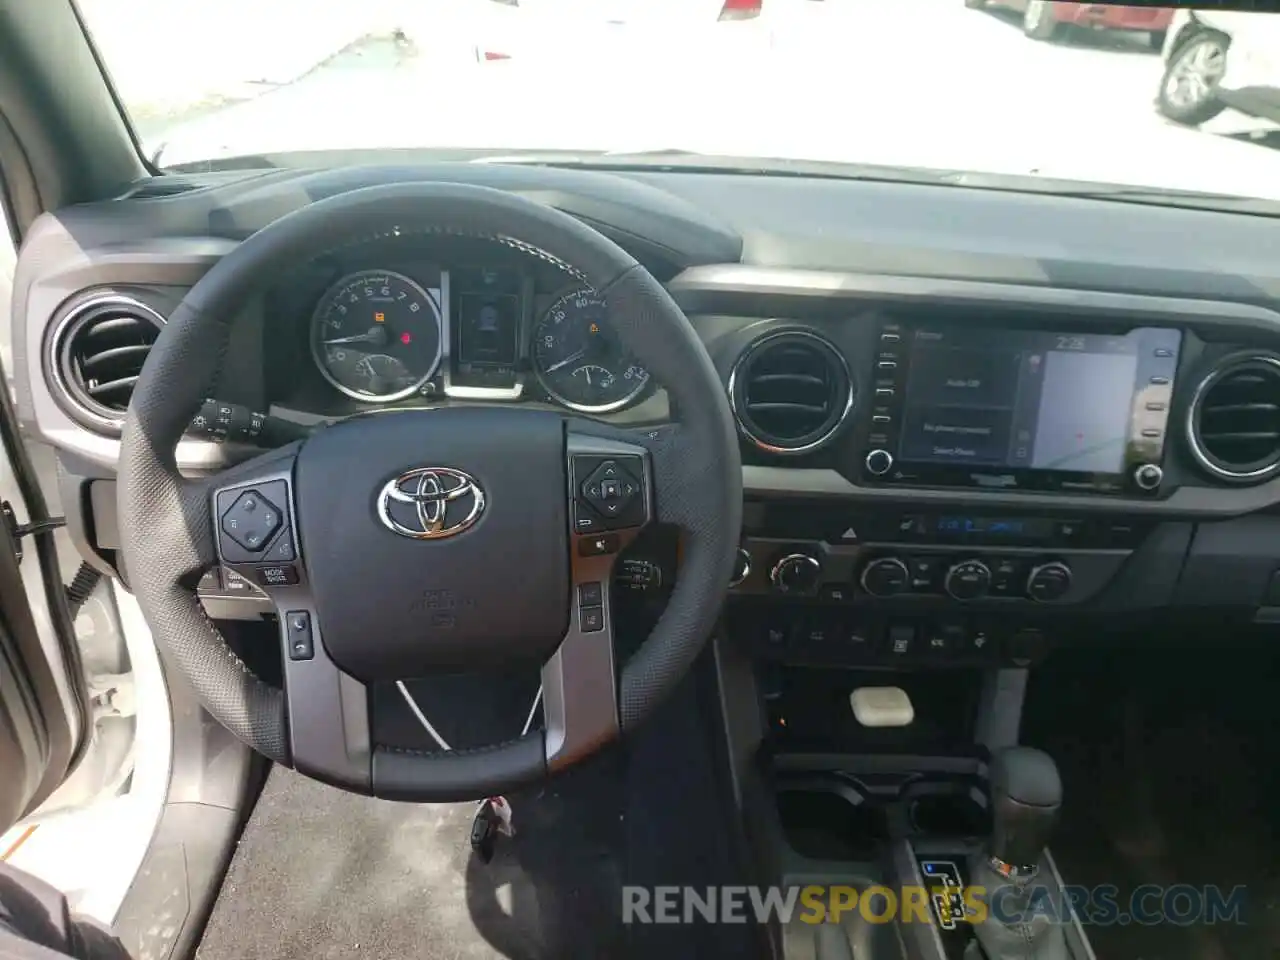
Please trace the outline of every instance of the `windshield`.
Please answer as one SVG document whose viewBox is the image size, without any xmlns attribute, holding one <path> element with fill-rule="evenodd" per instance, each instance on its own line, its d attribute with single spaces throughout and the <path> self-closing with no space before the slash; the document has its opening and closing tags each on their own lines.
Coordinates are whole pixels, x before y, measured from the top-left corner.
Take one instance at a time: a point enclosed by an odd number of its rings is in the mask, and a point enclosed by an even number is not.
<svg viewBox="0 0 1280 960">
<path fill-rule="evenodd" d="M 1026 0 L 363 0 L 323 3 L 307 0 L 221 0 L 217 4 L 145 0 L 79 0 L 80 9 L 148 156 L 161 166 L 251 163 L 285 152 L 409 148 L 497 155 L 683 152 L 717 158 L 765 158 L 1025 176 L 1280 200 L 1280 14 L 1224 13 Z"/>
</svg>

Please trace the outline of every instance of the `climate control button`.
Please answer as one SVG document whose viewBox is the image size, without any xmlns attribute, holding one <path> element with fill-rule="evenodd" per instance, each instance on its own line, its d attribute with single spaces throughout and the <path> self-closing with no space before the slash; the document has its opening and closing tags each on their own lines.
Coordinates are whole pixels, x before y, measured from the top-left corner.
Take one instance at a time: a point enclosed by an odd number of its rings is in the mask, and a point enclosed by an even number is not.
<svg viewBox="0 0 1280 960">
<path fill-rule="evenodd" d="M 812 555 L 797 553 L 784 556 L 778 560 L 772 569 L 770 576 L 772 584 L 779 592 L 791 594 L 810 593 L 817 587 L 821 572 L 821 563 Z"/>
<path fill-rule="evenodd" d="M 871 561 L 864 569 L 861 575 L 860 582 L 864 590 L 872 596 L 885 597 L 896 595 L 906 589 L 910 580 L 910 573 L 906 565 L 898 558 L 886 557 Z"/>
<path fill-rule="evenodd" d="M 1026 589 L 1027 594 L 1030 598 L 1039 602 L 1053 602 L 1061 599 L 1069 592 L 1072 581 L 1071 569 L 1063 562 L 1055 561 L 1034 567 L 1028 578 Z"/>
<path fill-rule="evenodd" d="M 954 599 L 964 601 L 978 599 L 987 595 L 991 587 L 992 573 L 986 564 L 979 560 L 971 559 L 954 564 L 948 571 L 944 581 L 944 589 Z"/>
</svg>

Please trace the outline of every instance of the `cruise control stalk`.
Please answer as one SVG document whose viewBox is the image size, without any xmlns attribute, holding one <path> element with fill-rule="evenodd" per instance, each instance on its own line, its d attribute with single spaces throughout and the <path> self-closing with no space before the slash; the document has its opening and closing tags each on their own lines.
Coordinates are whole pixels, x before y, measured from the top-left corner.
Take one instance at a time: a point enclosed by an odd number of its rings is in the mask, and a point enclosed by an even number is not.
<svg viewBox="0 0 1280 960">
<path fill-rule="evenodd" d="M 187 436 L 218 443 L 237 442 L 272 449 L 306 437 L 310 431 L 306 426 L 284 419 L 253 411 L 245 406 L 214 399 L 206 399 L 186 431 Z"/>
</svg>

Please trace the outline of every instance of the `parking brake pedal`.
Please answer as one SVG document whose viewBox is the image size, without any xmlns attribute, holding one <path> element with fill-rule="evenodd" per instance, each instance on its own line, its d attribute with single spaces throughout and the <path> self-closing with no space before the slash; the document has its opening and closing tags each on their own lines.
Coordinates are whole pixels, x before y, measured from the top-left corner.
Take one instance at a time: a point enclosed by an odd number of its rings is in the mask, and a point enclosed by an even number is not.
<svg viewBox="0 0 1280 960">
<path fill-rule="evenodd" d="M 903 727 L 908 726 L 914 721 L 914 711 L 912 703 L 907 693 L 899 687 L 859 687 L 850 694 L 850 704 L 855 717 L 862 726 L 870 728 Z"/>
</svg>

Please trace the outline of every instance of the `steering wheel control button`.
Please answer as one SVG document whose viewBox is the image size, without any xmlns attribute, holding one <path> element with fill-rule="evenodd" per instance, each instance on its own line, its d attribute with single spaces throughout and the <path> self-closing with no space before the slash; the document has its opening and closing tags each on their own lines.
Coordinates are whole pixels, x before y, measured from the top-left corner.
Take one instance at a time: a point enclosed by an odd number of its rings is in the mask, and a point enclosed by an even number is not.
<svg viewBox="0 0 1280 960">
<path fill-rule="evenodd" d="M 219 490 L 216 496 L 216 519 L 218 526 L 218 544 L 221 560 L 230 563 L 254 563 L 266 560 L 283 561 L 283 556 L 267 556 L 267 551 L 275 547 L 275 542 L 291 532 L 287 507 L 290 501 L 288 486 L 284 480 L 271 480 L 244 487 Z M 290 553 L 296 549 L 291 537 L 288 546 Z"/>
<path fill-rule="evenodd" d="M 583 633 L 601 632 L 604 628 L 604 611 L 602 606 L 593 606 L 589 607 L 582 607 L 580 611 L 580 619 L 581 629 Z"/>
<path fill-rule="evenodd" d="M 964 601 L 978 599 L 987 595 L 991 587 L 992 573 L 986 564 L 978 560 L 967 560 L 956 564 L 948 571 L 944 583 L 944 587 L 947 593 L 956 600 Z"/>
<path fill-rule="evenodd" d="M 594 533 L 606 529 L 605 523 L 591 508 L 581 503 L 574 503 L 574 531 L 580 534 Z"/>
<path fill-rule="evenodd" d="M 1027 595 L 1038 602 L 1053 602 L 1063 599 L 1070 590 L 1072 579 L 1071 569 L 1065 564 L 1055 561 L 1035 567 L 1028 577 L 1026 588 Z"/>
<path fill-rule="evenodd" d="M 305 611 L 289 611 L 285 616 L 286 641 L 290 660 L 297 661 L 313 660 L 314 656 L 314 645 L 310 614 Z"/>
<path fill-rule="evenodd" d="M 247 491 L 237 498 L 228 511 L 222 516 L 221 525 L 224 533 L 238 544 L 247 550 L 255 552 L 265 549 L 271 537 L 280 527 L 282 520 L 280 510 L 255 491 Z"/>
<path fill-rule="evenodd" d="M 294 585 L 300 581 L 296 566 L 289 564 L 281 564 L 257 567 L 255 572 L 260 583 L 265 587 Z"/>
<path fill-rule="evenodd" d="M 230 594 L 253 594 L 260 593 L 255 584 L 238 572 L 227 568 L 224 572 L 224 590 Z"/>
<path fill-rule="evenodd" d="M 573 469 L 576 486 L 574 521 L 575 532 L 580 534 L 642 526 L 648 519 L 643 482 L 644 469 L 642 458 L 634 456 L 605 457 L 596 455 L 581 455 L 573 457 Z"/>
<path fill-rule="evenodd" d="M 613 533 L 604 533 L 597 535 L 584 537 L 579 540 L 579 554 L 584 557 L 604 556 L 615 553 L 619 550 L 620 541 L 617 535 Z"/>
<path fill-rule="evenodd" d="M 292 535 L 287 531 L 278 536 L 274 542 L 263 556 L 263 561 L 271 563 L 286 563 L 296 560 L 296 555 L 294 549 Z"/>
<path fill-rule="evenodd" d="M 579 602 L 581 607 L 600 606 L 603 604 L 603 584 L 600 582 L 587 582 L 579 585 Z"/>
<path fill-rule="evenodd" d="M 596 513 L 607 522 L 623 520 L 629 521 L 625 525 L 633 525 L 637 522 L 643 522 L 643 515 L 638 521 L 633 518 L 632 506 L 638 499 L 642 489 L 640 482 L 632 473 L 639 473 L 639 463 L 632 464 L 630 471 L 623 464 L 623 459 L 604 460 L 591 472 L 582 486 L 582 496 Z"/>
</svg>

